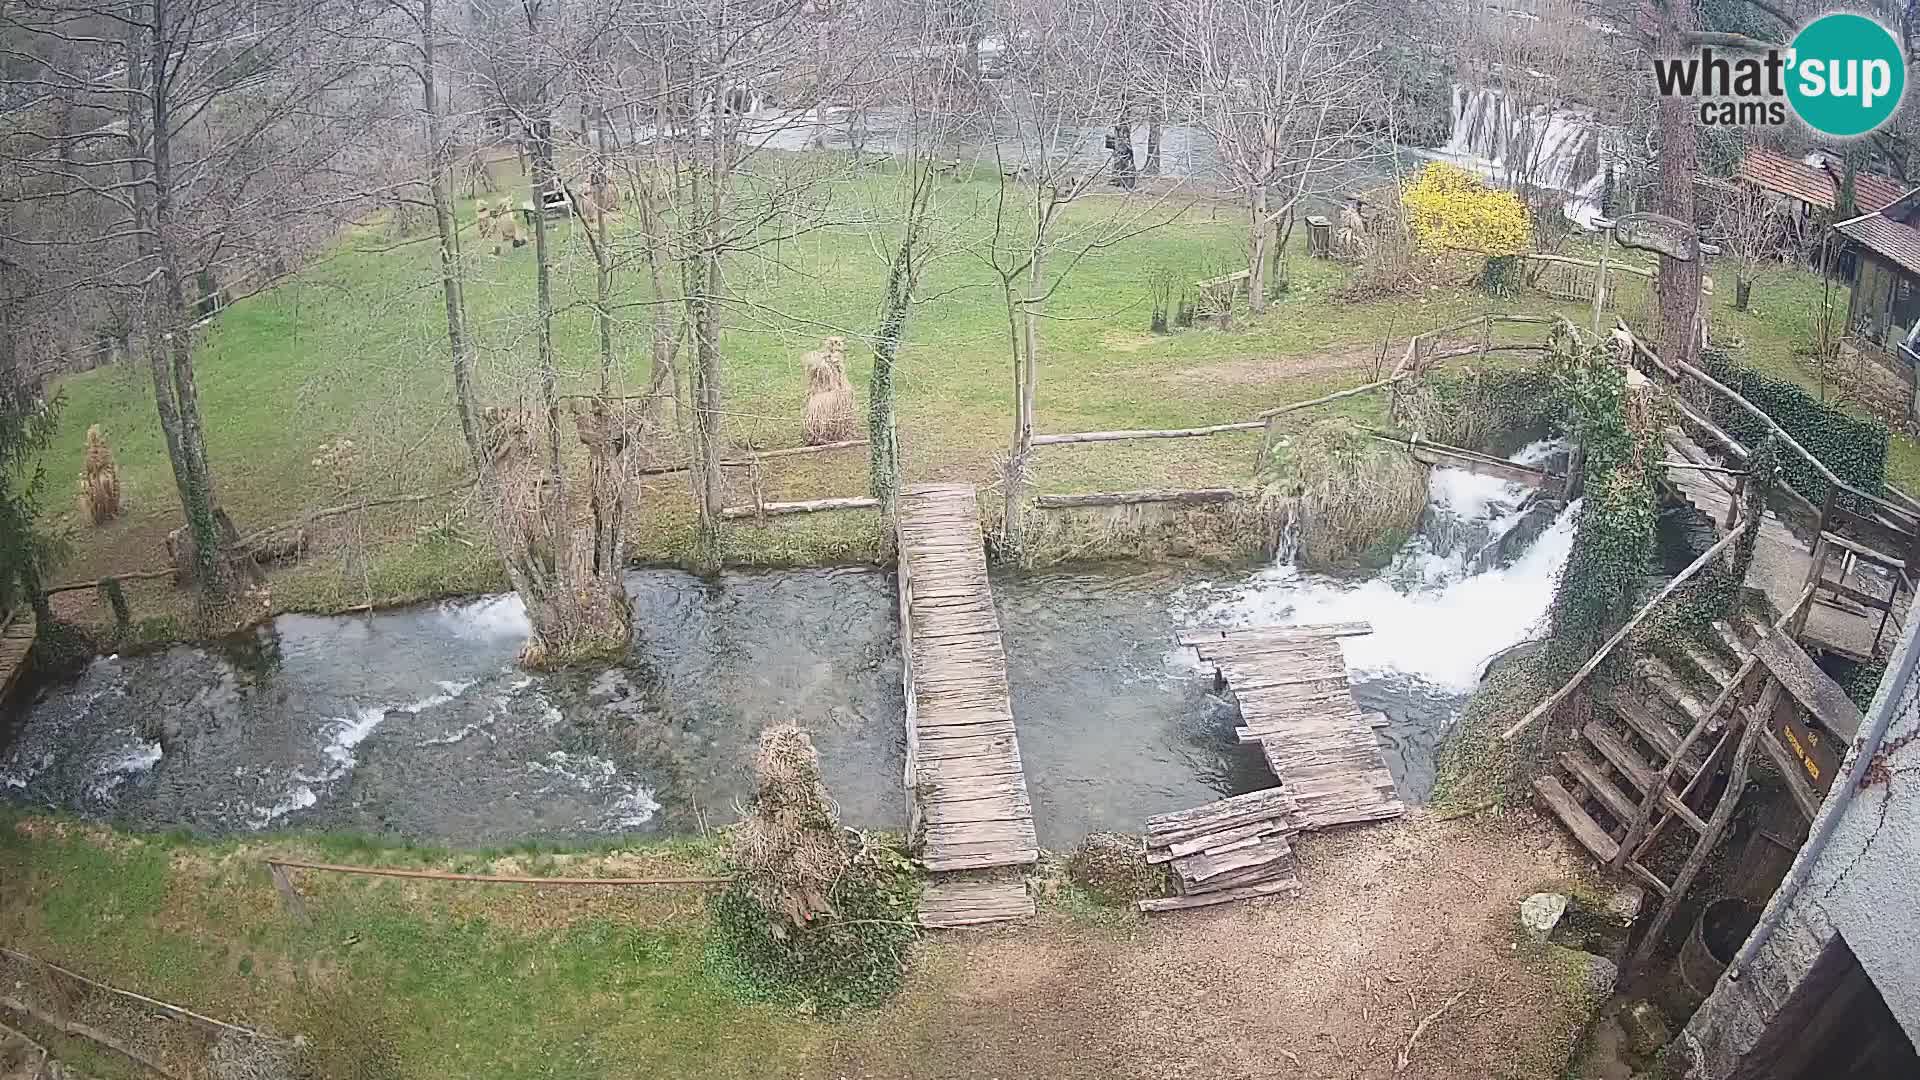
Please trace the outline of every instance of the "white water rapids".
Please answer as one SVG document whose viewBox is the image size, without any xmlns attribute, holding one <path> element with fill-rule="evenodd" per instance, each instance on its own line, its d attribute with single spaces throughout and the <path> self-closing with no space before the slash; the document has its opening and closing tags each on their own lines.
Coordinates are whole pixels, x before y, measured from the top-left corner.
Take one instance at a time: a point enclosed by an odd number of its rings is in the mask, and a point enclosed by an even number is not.
<svg viewBox="0 0 1920 1080">
<path fill-rule="evenodd" d="M 1282 563 L 1260 571 L 1227 598 L 1213 602 L 1192 622 L 1219 625 L 1301 624 L 1369 621 L 1374 633 L 1342 640 L 1354 677 L 1411 676 L 1442 690 L 1465 694 L 1474 688 L 1488 659 L 1535 634 L 1547 611 L 1558 576 L 1571 549 L 1578 503 L 1556 511 L 1544 506 L 1529 509 L 1527 487 L 1454 469 L 1433 470 L 1429 505 L 1420 531 L 1405 545 L 1385 572 L 1363 581 L 1339 580 Z M 1512 561 L 1502 566 L 1494 556 L 1510 535 L 1543 513 L 1555 513 L 1550 525 Z M 1540 463 L 1560 447 L 1545 442 L 1532 444 L 1513 457 L 1517 463 Z"/>
</svg>

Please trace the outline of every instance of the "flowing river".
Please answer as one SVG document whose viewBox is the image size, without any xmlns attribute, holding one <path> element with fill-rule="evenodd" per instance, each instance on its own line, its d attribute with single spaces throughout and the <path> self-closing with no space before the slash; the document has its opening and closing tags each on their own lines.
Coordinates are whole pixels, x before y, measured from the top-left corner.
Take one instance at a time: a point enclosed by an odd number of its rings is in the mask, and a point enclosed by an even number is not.
<svg viewBox="0 0 1920 1080">
<path fill-rule="evenodd" d="M 732 572 L 710 580 L 667 569 L 632 573 L 637 643 L 626 663 L 602 671 L 533 675 L 514 666 L 528 624 L 511 594 L 349 617 L 287 616 L 225 643 L 96 660 L 75 680 L 41 689 L 0 745 L 0 796 L 143 827 L 223 833 L 273 829 L 366 831 L 462 845 L 689 832 L 729 820 L 751 786 L 750 760 L 757 732 L 768 723 L 797 722 L 813 732 L 827 782 L 850 826 L 902 827 L 903 705 L 893 574 L 876 568 Z M 1417 802 L 1431 789 L 1434 752 L 1490 657 L 1536 631 L 1571 542 L 1574 513 L 1499 481 L 1436 469 L 1423 525 L 1383 572 L 1361 581 L 1326 578 L 1283 565 L 1239 573 L 1189 565 L 994 573 L 1016 719 L 1042 844 L 1066 848 L 1094 829 L 1139 830 L 1145 817 L 1273 783 L 1256 751 L 1233 744 L 1234 711 L 1173 636 L 1180 626 L 1370 619 L 1376 632 L 1344 643 L 1360 706 L 1389 715 L 1380 738 L 1402 795 Z M 1539 462 L 1555 448 L 1536 443 L 1515 458 Z"/>
</svg>

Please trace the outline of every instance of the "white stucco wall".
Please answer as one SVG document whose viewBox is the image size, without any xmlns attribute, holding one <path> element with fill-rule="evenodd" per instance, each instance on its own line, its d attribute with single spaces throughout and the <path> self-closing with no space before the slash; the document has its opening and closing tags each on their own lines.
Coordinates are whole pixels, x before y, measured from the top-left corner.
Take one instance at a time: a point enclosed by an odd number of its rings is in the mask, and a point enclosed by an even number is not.
<svg viewBox="0 0 1920 1080">
<path fill-rule="evenodd" d="M 1695 1061 L 1690 1077 L 1721 1080 L 1753 1045 L 1834 932 L 1840 932 L 1911 1039 L 1920 1047 L 1920 676 L 1897 688 L 1890 684 L 1903 653 L 1916 647 L 1920 618 L 1912 618 L 1868 716 L 1868 723 L 1886 696 L 1896 695 L 1897 712 L 1882 744 L 1886 771 L 1871 779 L 1847 807 L 1827 847 L 1818 855 L 1806 884 L 1787 907 L 1779 928 L 1737 983 L 1723 977 L 1709 999 L 1693 1017 L 1680 1041 Z M 1820 812 L 1822 818 L 1836 811 L 1832 792 Z M 1852 763 L 1848 758 L 1834 792 Z M 1776 893 L 1768 914 L 1782 901 Z"/>
</svg>

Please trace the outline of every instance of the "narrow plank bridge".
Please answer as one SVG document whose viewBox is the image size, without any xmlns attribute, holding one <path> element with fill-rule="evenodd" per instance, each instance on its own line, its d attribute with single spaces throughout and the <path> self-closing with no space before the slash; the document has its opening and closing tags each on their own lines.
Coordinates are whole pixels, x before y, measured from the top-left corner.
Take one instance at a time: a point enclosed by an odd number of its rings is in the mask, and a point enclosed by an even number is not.
<svg viewBox="0 0 1920 1080">
<path fill-rule="evenodd" d="M 908 488 L 897 499 L 900 607 L 905 666 L 907 748 L 905 781 L 911 795 L 909 832 L 920 846 L 920 861 L 936 875 L 923 900 L 921 921 L 928 926 L 953 926 L 1027 916 L 1034 910 L 1022 880 L 984 880 L 975 872 L 1030 865 L 1038 860 L 1038 843 L 1010 703 L 1003 643 L 989 584 L 975 489 L 969 485 L 931 485 Z"/>
<path fill-rule="evenodd" d="M 1290 841 L 1298 832 L 1393 818 L 1405 812 L 1372 730 L 1382 718 L 1359 710 L 1352 696 L 1339 638 L 1372 632 L 1366 622 L 1316 625 L 1194 630 L 1179 634 L 1179 644 L 1194 648 L 1236 699 L 1243 723 L 1235 730 L 1239 742 L 1258 744 L 1279 785 L 1147 820 L 1147 861 L 1171 863 L 1179 896 L 1139 901 L 1141 911 L 1172 911 L 1299 890 Z"/>
</svg>

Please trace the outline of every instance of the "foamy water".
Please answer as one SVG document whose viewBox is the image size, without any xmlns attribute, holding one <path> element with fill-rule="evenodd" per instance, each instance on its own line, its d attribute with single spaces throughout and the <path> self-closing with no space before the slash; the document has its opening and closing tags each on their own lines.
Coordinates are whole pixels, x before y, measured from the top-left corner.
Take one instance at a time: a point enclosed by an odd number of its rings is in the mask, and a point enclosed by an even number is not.
<svg viewBox="0 0 1920 1080">
<path fill-rule="evenodd" d="M 1459 470 L 1437 469 L 1432 473 L 1430 505 L 1422 528 L 1384 573 L 1363 581 L 1342 580 L 1284 565 L 1269 567 L 1189 619 L 1193 625 L 1288 625 L 1356 621 L 1371 623 L 1373 634 L 1342 639 L 1350 670 L 1357 676 L 1408 675 L 1449 691 L 1472 691 L 1488 658 L 1530 637 L 1542 625 L 1559 575 L 1571 549 L 1579 503 L 1560 509 L 1550 526 L 1512 564 L 1483 569 L 1488 551 L 1527 519 L 1529 488 Z M 1556 449 L 1555 443 L 1535 443 L 1512 457 L 1516 463 L 1538 464 Z M 1463 541 L 1447 545 L 1450 535 Z"/>
</svg>

